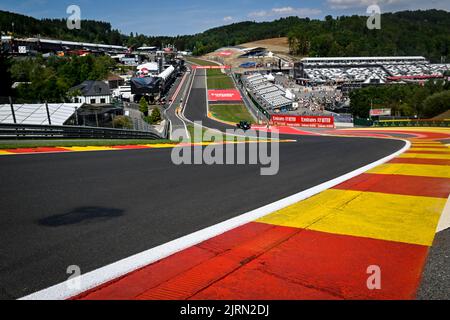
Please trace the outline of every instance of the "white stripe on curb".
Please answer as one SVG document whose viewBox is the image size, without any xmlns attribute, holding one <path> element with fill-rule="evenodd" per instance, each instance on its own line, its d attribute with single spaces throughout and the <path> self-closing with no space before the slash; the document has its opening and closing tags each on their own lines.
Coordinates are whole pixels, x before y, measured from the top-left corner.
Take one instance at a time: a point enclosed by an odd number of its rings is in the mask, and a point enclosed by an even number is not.
<svg viewBox="0 0 450 320">
<path fill-rule="evenodd" d="M 156 262 L 195 245 L 256 220 L 289 206 L 309 198 L 366 172 L 393 159 L 411 148 L 411 142 L 403 140 L 407 144 L 402 149 L 389 156 L 356 170 L 337 178 L 258 209 L 249 212 L 242 215 L 191 234 L 141 253 L 106 266 L 83 275 L 77 279 L 81 285 L 77 290 L 70 287 L 69 283 L 73 284 L 73 280 L 64 282 L 25 297 L 19 300 L 59 300 L 68 299 L 88 291 L 144 267 Z"/>
<path fill-rule="evenodd" d="M 450 197 L 449 197 L 445 208 L 440 219 L 437 229 L 437 233 L 441 232 L 450 228 Z"/>
</svg>

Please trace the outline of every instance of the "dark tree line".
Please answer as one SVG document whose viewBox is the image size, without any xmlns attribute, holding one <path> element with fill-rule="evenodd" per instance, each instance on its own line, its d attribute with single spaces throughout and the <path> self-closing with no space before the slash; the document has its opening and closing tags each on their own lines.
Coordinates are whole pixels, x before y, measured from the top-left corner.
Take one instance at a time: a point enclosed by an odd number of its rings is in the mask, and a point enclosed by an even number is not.
<svg viewBox="0 0 450 320">
<path fill-rule="evenodd" d="M 421 10 L 382 14 L 382 30 L 369 30 L 366 26 L 367 17 L 359 16 L 327 17 L 323 20 L 314 20 L 307 18 L 291 17 L 279 19 L 271 22 L 242 22 L 211 29 L 195 35 L 182 35 L 173 37 L 157 36 L 147 36 L 140 34 L 123 35 L 117 30 L 113 29 L 109 22 L 83 21 L 81 30 L 68 30 L 64 19 L 45 19 L 41 20 L 0 10 L 0 29 L 3 33 L 12 32 L 12 23 L 14 23 L 14 33 L 19 36 L 36 36 L 56 38 L 67 40 L 102 43 L 135 47 L 145 45 L 159 45 L 171 43 L 181 50 L 193 50 L 195 55 L 201 55 L 225 46 L 232 46 L 247 42 L 283 36 L 288 36 L 292 54 L 303 56 L 362 56 L 397 55 L 422 55 L 436 62 L 444 57 L 450 62 L 450 12 L 439 10 L 419 11 Z"/>
<path fill-rule="evenodd" d="M 391 108 L 394 116 L 401 116 L 425 118 L 432 118 L 441 114 L 450 109 L 450 82 L 442 80 L 437 81 L 429 81 L 422 85 L 400 85 L 378 86 L 372 86 L 357 90 L 352 92 L 350 96 L 351 100 L 351 110 L 354 115 L 361 118 L 368 118 L 371 107 L 375 109 L 382 108 Z"/>
</svg>

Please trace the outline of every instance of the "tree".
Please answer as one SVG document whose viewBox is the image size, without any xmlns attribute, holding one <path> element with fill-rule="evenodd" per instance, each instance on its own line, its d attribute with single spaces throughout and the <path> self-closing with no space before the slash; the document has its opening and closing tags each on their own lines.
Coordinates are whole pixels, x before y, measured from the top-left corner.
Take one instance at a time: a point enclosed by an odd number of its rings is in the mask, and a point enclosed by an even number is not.
<svg viewBox="0 0 450 320">
<path fill-rule="evenodd" d="M 126 116 L 116 116 L 113 121 L 113 124 L 114 128 L 125 129 L 133 129 L 133 124 L 132 119 Z"/>
<path fill-rule="evenodd" d="M 151 116 L 151 122 L 154 124 L 158 123 L 162 120 L 161 113 L 159 109 L 160 108 L 157 108 L 153 109 Z"/>
<path fill-rule="evenodd" d="M 149 106 L 147 101 L 144 96 L 140 99 L 139 106 L 139 110 L 146 116 L 148 116 L 149 108 Z"/>
<path fill-rule="evenodd" d="M 158 108 L 154 108 L 150 116 L 148 117 L 146 117 L 146 121 L 150 124 L 156 124 L 160 122 L 161 122 L 162 118 L 160 110 Z"/>
<path fill-rule="evenodd" d="M 425 100 L 424 103 L 424 115 L 429 118 L 432 118 L 437 116 L 445 112 L 450 109 L 450 91 L 446 91 L 440 92 L 432 95 Z"/>
</svg>

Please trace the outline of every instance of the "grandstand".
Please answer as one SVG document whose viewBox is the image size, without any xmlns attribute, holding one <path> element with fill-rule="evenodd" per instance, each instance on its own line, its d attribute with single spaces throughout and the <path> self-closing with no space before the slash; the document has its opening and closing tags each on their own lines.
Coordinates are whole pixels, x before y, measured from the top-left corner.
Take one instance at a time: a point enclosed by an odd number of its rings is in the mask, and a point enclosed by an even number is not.
<svg viewBox="0 0 450 320">
<path fill-rule="evenodd" d="M 245 76 L 243 79 L 245 86 L 252 97 L 264 108 L 269 111 L 272 111 L 284 109 L 291 109 L 293 101 L 286 97 L 286 90 L 282 86 L 276 85 L 271 82 L 265 77 L 262 74 L 258 73 L 253 75 Z"/>
<path fill-rule="evenodd" d="M 296 79 L 301 80 L 305 80 L 314 84 L 319 84 L 332 82 L 337 83 L 377 83 L 382 84 L 391 81 L 393 77 L 409 77 L 408 80 L 423 80 L 423 77 L 430 78 L 439 78 L 443 76 L 444 72 L 450 70 L 450 65 L 442 64 L 432 64 L 423 57 L 359 57 L 337 58 L 305 58 L 295 65 L 294 74 Z"/>
<path fill-rule="evenodd" d="M 15 118 L 17 124 L 40 125 L 49 125 L 47 110 L 45 104 L 13 104 Z M 60 104 L 48 104 L 49 113 L 52 125 L 64 125 L 65 122 L 70 119 L 77 109 L 81 107 L 82 103 L 64 103 Z M 11 105 L 7 104 L 2 104 L 0 107 L 0 123 L 14 124 L 14 117 L 11 109 Z"/>
</svg>

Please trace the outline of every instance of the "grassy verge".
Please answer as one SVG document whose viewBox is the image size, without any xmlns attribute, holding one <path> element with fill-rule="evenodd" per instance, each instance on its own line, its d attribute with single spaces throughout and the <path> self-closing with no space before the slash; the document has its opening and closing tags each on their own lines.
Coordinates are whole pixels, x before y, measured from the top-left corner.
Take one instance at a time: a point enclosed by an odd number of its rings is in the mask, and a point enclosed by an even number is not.
<svg viewBox="0 0 450 320">
<path fill-rule="evenodd" d="M 203 66 L 214 66 L 218 64 L 207 61 L 196 58 L 190 57 L 186 58 L 187 61 L 193 63 Z"/>
<path fill-rule="evenodd" d="M 222 72 L 221 70 L 215 69 L 210 69 L 212 70 L 207 70 L 207 75 L 208 89 L 212 90 L 214 89 L 218 90 L 235 89 L 234 83 L 230 77 Z"/>
<path fill-rule="evenodd" d="M 207 81 L 208 89 L 211 90 L 220 90 L 235 89 L 234 83 L 230 77 L 226 75 L 222 75 L 224 76 L 211 76 L 213 77 L 208 76 Z"/>
<path fill-rule="evenodd" d="M 49 147 L 75 147 L 98 146 L 107 146 L 130 145 L 136 145 L 159 144 L 168 144 L 173 142 L 167 140 L 96 140 L 98 139 L 90 140 L 77 140 L 16 140 L 0 141 L 0 149 L 9 149 L 26 148 Z"/>
<path fill-rule="evenodd" d="M 202 131 L 203 132 L 202 139 L 197 139 L 195 138 L 194 129 L 195 131 L 194 125 L 188 125 L 187 128 L 191 137 L 191 139 L 192 143 L 209 142 L 214 142 L 214 139 L 204 139 L 204 134 L 208 131 L 207 129 L 203 128 Z M 242 141 L 242 138 L 234 137 L 236 136 L 229 137 L 229 139 L 227 139 L 227 135 L 223 134 L 223 140 L 232 141 L 238 141 L 236 140 Z M 253 139 L 247 138 L 245 138 L 244 141 L 249 141 Z"/>
<path fill-rule="evenodd" d="M 241 104 L 237 105 L 210 105 L 210 110 L 213 116 L 219 120 L 235 123 L 237 124 L 241 121 L 247 121 L 252 124 L 255 123 L 254 119 L 249 112 L 245 106 Z"/>
</svg>

